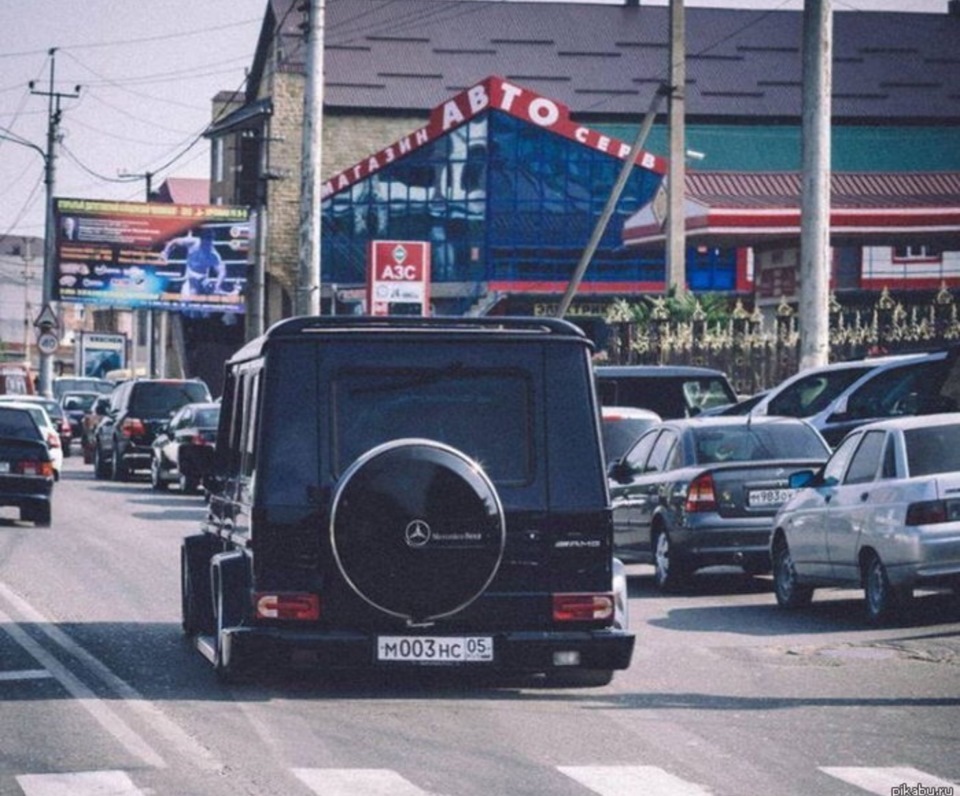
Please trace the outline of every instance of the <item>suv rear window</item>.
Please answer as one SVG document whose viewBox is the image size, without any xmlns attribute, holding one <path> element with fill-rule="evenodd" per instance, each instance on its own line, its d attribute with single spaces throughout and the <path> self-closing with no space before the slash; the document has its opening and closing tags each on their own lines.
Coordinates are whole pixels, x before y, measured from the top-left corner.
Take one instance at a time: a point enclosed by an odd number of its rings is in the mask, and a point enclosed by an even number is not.
<svg viewBox="0 0 960 796">
<path fill-rule="evenodd" d="M 434 438 L 462 450 L 481 462 L 492 479 L 500 483 L 527 483 L 532 477 L 532 441 L 530 436 L 531 388 L 526 376 L 508 371 L 453 367 L 436 369 L 383 371 L 349 370 L 338 373 L 333 388 L 336 440 L 336 471 L 340 473 L 367 450 L 390 439 L 424 436 L 424 428 L 428 425 Z"/>
<path fill-rule="evenodd" d="M 210 395 L 205 385 L 200 382 L 144 382 L 133 385 L 129 408 L 131 414 L 146 417 L 160 417 L 168 415 L 188 403 L 206 402 L 210 400 Z"/>
</svg>

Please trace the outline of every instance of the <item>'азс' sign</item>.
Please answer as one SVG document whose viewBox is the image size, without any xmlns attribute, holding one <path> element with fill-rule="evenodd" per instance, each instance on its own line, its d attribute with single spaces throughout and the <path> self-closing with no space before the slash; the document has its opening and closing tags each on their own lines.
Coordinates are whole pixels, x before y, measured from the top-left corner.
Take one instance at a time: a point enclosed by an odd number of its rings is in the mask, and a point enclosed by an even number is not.
<svg viewBox="0 0 960 796">
<path fill-rule="evenodd" d="M 430 244 L 422 241 L 370 241 L 368 253 L 368 287 L 367 304 L 370 315 L 381 316 L 397 314 L 415 314 L 425 316 L 429 314 L 430 262 Z"/>
</svg>

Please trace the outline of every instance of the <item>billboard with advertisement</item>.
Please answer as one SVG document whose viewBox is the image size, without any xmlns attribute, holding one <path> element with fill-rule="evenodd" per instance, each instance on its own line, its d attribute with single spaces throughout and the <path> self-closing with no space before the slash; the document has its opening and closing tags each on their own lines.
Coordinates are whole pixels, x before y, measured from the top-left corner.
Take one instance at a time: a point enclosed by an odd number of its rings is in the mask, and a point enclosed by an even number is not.
<svg viewBox="0 0 960 796">
<path fill-rule="evenodd" d="M 148 308 L 175 311 L 243 313 L 251 233 L 248 207 L 105 201 L 84 199 L 59 198 L 55 200 L 56 235 L 54 273 L 55 300 L 132 309 Z"/>
<path fill-rule="evenodd" d="M 109 372 L 126 368 L 126 335 L 113 333 L 89 332 L 81 332 L 77 352 L 76 373 L 85 377 L 98 378 L 105 378 Z"/>
<path fill-rule="evenodd" d="M 370 241 L 368 257 L 368 290 L 367 305 L 370 315 L 378 316 L 395 315 L 430 315 L 430 309 L 431 250 L 429 242 L 419 241 Z"/>
</svg>

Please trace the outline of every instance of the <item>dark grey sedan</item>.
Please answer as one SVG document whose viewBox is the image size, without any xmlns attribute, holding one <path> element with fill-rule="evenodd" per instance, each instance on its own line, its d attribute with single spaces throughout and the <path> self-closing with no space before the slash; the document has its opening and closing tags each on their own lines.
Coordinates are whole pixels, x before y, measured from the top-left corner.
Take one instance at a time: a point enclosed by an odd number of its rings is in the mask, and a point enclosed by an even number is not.
<svg viewBox="0 0 960 796">
<path fill-rule="evenodd" d="M 793 493 L 786 482 L 791 471 L 824 463 L 830 450 L 818 432 L 805 421 L 788 418 L 700 417 L 665 422 L 652 426 L 609 471 L 609 484 L 613 506 L 615 555 L 627 562 L 654 563 L 657 584 L 664 590 L 680 590 L 696 570 L 709 566 L 736 565 L 753 575 L 770 570 L 769 537 L 775 512 Z"/>
</svg>

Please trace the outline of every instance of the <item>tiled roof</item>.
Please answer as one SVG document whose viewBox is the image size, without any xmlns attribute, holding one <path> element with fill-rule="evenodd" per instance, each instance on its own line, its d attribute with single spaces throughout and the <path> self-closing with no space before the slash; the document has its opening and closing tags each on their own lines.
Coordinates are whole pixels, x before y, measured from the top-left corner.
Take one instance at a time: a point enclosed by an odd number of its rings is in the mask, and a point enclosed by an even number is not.
<svg viewBox="0 0 960 796">
<path fill-rule="evenodd" d="M 960 207 L 960 172 L 939 172 L 935 173 L 832 173 L 830 207 L 885 208 Z M 686 196 L 714 208 L 795 208 L 801 205 L 801 174 L 796 172 L 771 173 L 691 172 L 685 174 Z"/>
<path fill-rule="evenodd" d="M 159 201 L 168 202 L 176 204 L 199 205 L 205 205 L 210 203 L 210 180 L 202 178 L 183 178 L 171 177 L 164 181 L 157 193 Z"/>
<path fill-rule="evenodd" d="M 490 74 L 497 74 L 568 105 L 575 114 L 609 116 L 643 114 L 657 85 L 667 79 L 669 10 L 667 6 L 443 0 L 327 0 L 325 22 L 325 103 L 328 107 L 380 111 L 427 110 Z M 840 12 L 833 14 L 833 115 L 835 119 L 960 123 L 960 16 L 948 14 L 943 0 L 944 14 L 889 12 Z M 685 9 L 687 65 L 686 114 L 690 119 L 795 119 L 801 115 L 802 12 L 689 8 Z M 281 68 L 302 69 L 298 0 L 271 0 L 270 13 L 283 23 Z"/>
</svg>

